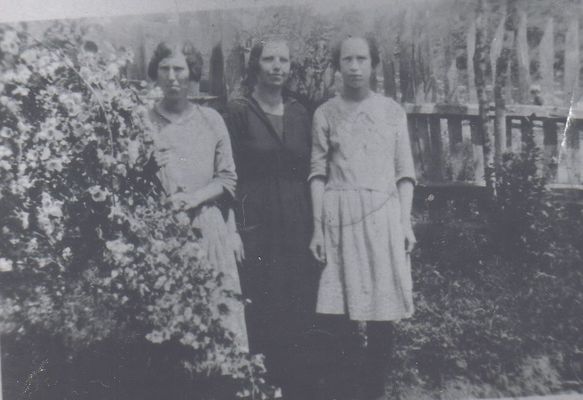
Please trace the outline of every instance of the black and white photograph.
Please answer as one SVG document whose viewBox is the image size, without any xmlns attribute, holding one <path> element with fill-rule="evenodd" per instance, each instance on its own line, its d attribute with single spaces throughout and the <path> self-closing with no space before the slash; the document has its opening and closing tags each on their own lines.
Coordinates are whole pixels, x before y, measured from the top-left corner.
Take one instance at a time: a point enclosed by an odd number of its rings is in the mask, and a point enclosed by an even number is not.
<svg viewBox="0 0 583 400">
<path fill-rule="evenodd" d="M 190 0 L 99 1 L 79 0 L 2 0 L 0 7 L 0 400 L 579 400 L 583 394 L 583 0 Z"/>
</svg>

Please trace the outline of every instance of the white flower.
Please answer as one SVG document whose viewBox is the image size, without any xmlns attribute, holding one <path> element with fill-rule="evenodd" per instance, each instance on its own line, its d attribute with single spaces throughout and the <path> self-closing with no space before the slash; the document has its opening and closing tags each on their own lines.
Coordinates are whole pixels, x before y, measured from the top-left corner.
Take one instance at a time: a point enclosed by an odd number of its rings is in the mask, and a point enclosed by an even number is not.
<svg viewBox="0 0 583 400">
<path fill-rule="evenodd" d="M 34 50 L 30 49 L 27 49 L 21 53 L 20 56 L 21 59 L 28 64 L 31 65 L 37 60 L 38 56 L 38 52 Z"/>
<path fill-rule="evenodd" d="M 128 265 L 132 260 L 127 254 L 132 252 L 134 250 L 134 246 L 130 244 L 125 242 L 120 238 L 114 240 L 106 242 L 106 248 L 111 252 L 113 259 L 121 265 Z"/>
<path fill-rule="evenodd" d="M 135 164 L 139 157 L 139 151 L 140 145 L 138 141 L 136 140 L 130 140 L 128 144 L 127 150 L 129 159 L 129 163 L 132 167 Z"/>
<path fill-rule="evenodd" d="M 10 128 L 4 127 L 3 126 L 0 130 L 0 137 L 3 138 L 9 138 L 11 137 L 13 132 Z"/>
<path fill-rule="evenodd" d="M 169 335 L 166 332 L 154 331 L 146 335 L 146 339 L 153 343 L 161 343 L 166 340 L 169 339 Z"/>
<path fill-rule="evenodd" d="M 5 258 L 0 258 L 0 272 L 9 272 L 13 270 L 13 263 L 12 261 Z"/>
<path fill-rule="evenodd" d="M 11 149 L 6 146 L 0 145 L 0 158 L 6 158 L 11 157 L 13 153 Z"/>
<path fill-rule="evenodd" d="M 61 141 L 65 137 L 64 133 L 57 129 L 58 122 L 56 118 L 52 117 L 49 118 L 40 125 L 40 131 L 37 133 L 37 137 L 41 139 Z"/>
<path fill-rule="evenodd" d="M 47 162 L 46 165 L 47 170 L 52 171 L 57 171 L 59 172 L 63 170 L 63 164 L 65 160 L 62 158 L 53 158 Z"/>
<path fill-rule="evenodd" d="M 100 185 L 96 185 L 89 188 L 88 191 L 91 194 L 93 201 L 98 202 L 102 202 L 106 200 L 109 194 L 110 193 L 106 190 L 102 189 Z"/>
<path fill-rule="evenodd" d="M 63 202 L 54 199 L 46 192 L 42 194 L 42 205 L 38 213 L 38 220 L 41 227 L 46 234 L 50 236 L 54 233 L 57 228 L 54 219 L 58 220 L 62 218 L 63 214 L 62 210 Z"/>
<path fill-rule="evenodd" d="M 42 161 L 44 161 L 48 160 L 51 156 L 51 152 L 49 148 L 48 147 L 44 147 L 40 155 L 41 162 Z"/>
<path fill-rule="evenodd" d="M 29 225 L 29 213 L 22 211 L 16 213 L 18 218 L 21 222 L 23 229 L 28 229 Z"/>
<path fill-rule="evenodd" d="M 78 115 L 81 111 L 81 107 L 82 97 L 80 93 L 63 93 L 59 95 L 59 100 L 65 107 L 69 114 L 73 116 Z"/>
<path fill-rule="evenodd" d="M 17 124 L 17 129 L 22 133 L 27 133 L 32 129 L 32 125 L 19 121 Z"/>
<path fill-rule="evenodd" d="M 28 67 L 22 64 L 19 64 L 14 71 L 11 71 L 5 75 L 5 79 L 17 83 L 23 84 L 27 83 L 29 79 L 32 75 L 32 73 Z"/>
<path fill-rule="evenodd" d="M 72 251 L 70 247 L 66 247 L 63 251 L 62 253 L 62 257 L 65 259 L 69 259 L 72 255 Z"/>
<path fill-rule="evenodd" d="M 13 54 L 18 54 L 18 42 L 19 40 L 16 32 L 12 30 L 8 30 L 4 32 L 4 36 L 0 42 L 0 50 L 6 53 Z"/>
<path fill-rule="evenodd" d="M 28 96 L 28 95 L 30 91 L 27 87 L 22 86 L 18 86 L 12 91 L 12 95 L 22 96 L 24 97 Z"/>
</svg>

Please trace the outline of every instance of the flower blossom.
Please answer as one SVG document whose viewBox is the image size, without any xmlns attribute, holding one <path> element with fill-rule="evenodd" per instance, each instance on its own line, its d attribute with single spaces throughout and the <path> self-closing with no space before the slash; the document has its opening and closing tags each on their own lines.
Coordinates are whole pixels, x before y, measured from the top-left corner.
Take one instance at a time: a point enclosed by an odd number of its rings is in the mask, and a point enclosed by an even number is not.
<svg viewBox="0 0 583 400">
<path fill-rule="evenodd" d="M 5 258 L 0 258 L 0 272 L 9 272 L 13 270 L 13 263 L 12 261 Z"/>
<path fill-rule="evenodd" d="M 0 50 L 6 53 L 11 54 L 17 54 L 19 48 L 18 44 L 19 40 L 18 36 L 16 32 L 12 30 L 8 30 L 4 32 L 4 36 L 0 42 Z"/>
<path fill-rule="evenodd" d="M 109 191 L 102 189 L 101 185 L 96 185 L 89 188 L 88 191 L 91 195 L 92 199 L 96 202 L 102 202 L 106 200 L 109 195 Z"/>
</svg>

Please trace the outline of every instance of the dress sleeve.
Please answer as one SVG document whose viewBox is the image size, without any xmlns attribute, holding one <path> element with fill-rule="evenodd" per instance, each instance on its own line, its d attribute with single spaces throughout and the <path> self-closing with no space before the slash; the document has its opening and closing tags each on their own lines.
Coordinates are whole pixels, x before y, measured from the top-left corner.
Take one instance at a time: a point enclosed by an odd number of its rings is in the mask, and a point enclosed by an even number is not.
<svg viewBox="0 0 583 400">
<path fill-rule="evenodd" d="M 230 138 L 224 120 L 218 113 L 213 112 L 213 124 L 218 137 L 215 152 L 214 173 L 213 180 L 221 184 L 225 190 L 233 199 L 235 196 L 236 183 L 237 179 Z"/>
<path fill-rule="evenodd" d="M 395 152 L 395 183 L 397 183 L 403 179 L 410 179 L 415 185 L 416 183 L 414 160 L 413 160 L 407 121 L 407 117 L 405 112 L 399 105 L 398 108 L 397 115 L 398 121 Z"/>
<path fill-rule="evenodd" d="M 329 140 L 329 126 L 327 121 L 321 108 L 318 108 L 315 113 L 313 118 L 312 133 L 311 165 L 308 180 L 309 181 L 315 177 L 321 177 L 326 178 L 328 174 L 328 162 Z"/>
<path fill-rule="evenodd" d="M 243 134 L 243 130 L 249 125 L 246 119 L 246 113 L 240 101 L 234 100 L 228 104 L 223 116 L 230 138 L 234 160 L 236 164 L 238 164 L 239 152 L 240 147 L 239 142 L 240 138 Z"/>
</svg>

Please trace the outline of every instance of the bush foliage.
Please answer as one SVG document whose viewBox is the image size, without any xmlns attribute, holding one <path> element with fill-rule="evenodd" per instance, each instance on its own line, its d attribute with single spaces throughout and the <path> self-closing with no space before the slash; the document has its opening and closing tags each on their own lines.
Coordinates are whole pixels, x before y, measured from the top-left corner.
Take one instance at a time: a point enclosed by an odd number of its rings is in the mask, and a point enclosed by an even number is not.
<svg viewBox="0 0 583 400">
<path fill-rule="evenodd" d="M 197 235 L 185 213 L 176 213 L 163 203 L 155 180 L 147 169 L 152 144 L 146 116 L 148 106 L 120 73 L 132 57 L 128 52 L 91 53 L 82 51 L 84 29 L 81 25 L 56 23 L 44 33 L 42 40 L 33 39 L 25 29 L 5 26 L 0 29 L 0 211 L 0 334 L 24 338 L 40 345 L 51 343 L 58 353 L 73 359 L 90 347 L 106 342 L 123 343 L 147 339 L 152 346 L 142 345 L 140 352 L 152 350 L 158 345 L 173 343 L 183 348 L 172 361 L 177 365 L 183 364 L 193 377 L 233 377 L 240 395 L 265 396 L 261 362 L 237 346 L 233 336 L 221 323 L 221 316 L 229 311 L 222 300 L 234 295 L 221 289 L 221 277 L 208 266 Z"/>
<path fill-rule="evenodd" d="M 397 356 L 398 372 L 402 383 L 411 382 L 443 387 L 451 380 L 464 379 L 479 387 L 493 387 L 507 395 L 541 394 L 582 385 L 580 351 L 582 347 L 583 283 L 583 231 L 579 222 L 583 216 L 581 206 L 560 201 L 547 187 L 538 170 L 539 151 L 531 136 L 526 138 L 522 152 L 518 154 L 506 154 L 497 172 L 497 197 L 492 200 L 476 200 L 470 203 L 450 200 L 435 220 L 419 224 L 419 249 L 413 262 L 417 311 L 413 319 L 400 324 L 399 347 Z M 471 395 L 489 395 L 476 392 Z"/>
</svg>

